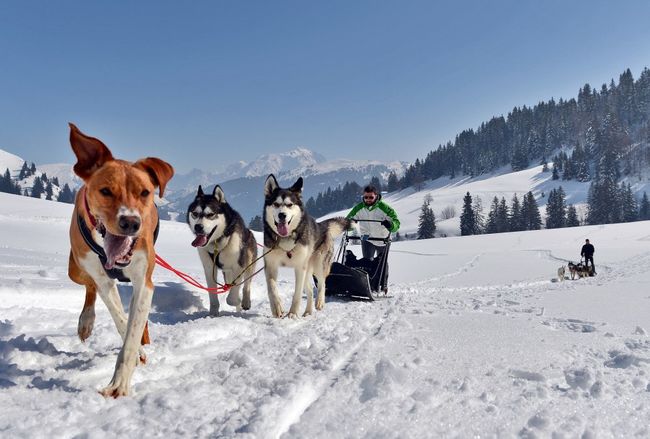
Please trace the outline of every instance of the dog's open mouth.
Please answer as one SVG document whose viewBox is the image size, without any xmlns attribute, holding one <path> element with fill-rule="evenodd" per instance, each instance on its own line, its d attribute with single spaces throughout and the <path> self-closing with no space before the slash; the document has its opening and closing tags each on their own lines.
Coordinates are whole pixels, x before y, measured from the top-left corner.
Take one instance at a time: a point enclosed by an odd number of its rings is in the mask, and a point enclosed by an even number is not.
<svg viewBox="0 0 650 439">
<path fill-rule="evenodd" d="M 204 234 L 197 234 L 191 245 L 195 247 L 203 247 L 207 244 L 208 240 L 208 235 Z"/>
<path fill-rule="evenodd" d="M 128 265 L 131 261 L 133 254 L 133 250 L 138 238 L 137 237 L 129 236 L 114 235 L 104 229 L 104 250 L 107 256 L 107 260 L 104 267 L 109 270 L 115 267 L 116 263 L 122 266 Z"/>
<path fill-rule="evenodd" d="M 283 221 L 281 222 L 275 222 L 276 227 L 279 235 L 283 237 L 289 236 L 288 225 L 290 222 Z"/>
</svg>

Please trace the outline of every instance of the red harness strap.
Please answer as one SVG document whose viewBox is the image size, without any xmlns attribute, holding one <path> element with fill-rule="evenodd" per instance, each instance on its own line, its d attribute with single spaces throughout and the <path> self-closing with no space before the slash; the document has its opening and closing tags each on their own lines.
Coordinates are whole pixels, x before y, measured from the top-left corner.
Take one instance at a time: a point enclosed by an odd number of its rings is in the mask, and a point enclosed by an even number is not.
<svg viewBox="0 0 650 439">
<path fill-rule="evenodd" d="M 172 272 L 185 281 L 191 285 L 212 294 L 220 294 L 228 292 L 233 285 L 227 284 L 222 286 L 214 287 L 206 287 L 202 285 L 195 279 L 191 276 L 173 267 L 166 261 L 157 254 L 155 256 L 155 262 L 162 267 Z"/>
</svg>

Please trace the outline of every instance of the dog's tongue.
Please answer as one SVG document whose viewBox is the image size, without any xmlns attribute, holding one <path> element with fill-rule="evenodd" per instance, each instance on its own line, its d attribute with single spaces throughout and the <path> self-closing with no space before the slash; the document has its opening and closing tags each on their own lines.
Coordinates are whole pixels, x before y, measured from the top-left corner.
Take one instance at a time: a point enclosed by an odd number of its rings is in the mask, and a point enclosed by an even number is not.
<svg viewBox="0 0 650 439">
<path fill-rule="evenodd" d="M 107 261 L 104 265 L 106 269 L 112 269 L 117 261 L 125 257 L 129 252 L 133 238 L 128 236 L 117 236 L 107 232 L 104 238 L 104 249 L 107 257 Z"/>
<path fill-rule="evenodd" d="M 195 239 L 193 240 L 192 245 L 192 246 L 197 247 L 201 247 L 205 246 L 208 240 L 208 239 L 207 235 L 201 234 L 203 235 L 197 235 Z"/>
<path fill-rule="evenodd" d="M 283 237 L 288 235 L 288 232 L 287 223 L 278 223 L 277 226 L 278 233 Z"/>
</svg>

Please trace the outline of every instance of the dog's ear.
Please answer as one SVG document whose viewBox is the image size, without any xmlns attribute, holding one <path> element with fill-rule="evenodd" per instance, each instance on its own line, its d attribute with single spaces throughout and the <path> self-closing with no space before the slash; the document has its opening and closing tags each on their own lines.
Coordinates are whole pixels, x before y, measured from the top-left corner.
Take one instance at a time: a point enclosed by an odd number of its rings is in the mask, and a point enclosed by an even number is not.
<svg viewBox="0 0 650 439">
<path fill-rule="evenodd" d="M 100 140 L 93 137 L 87 136 L 80 131 L 74 124 L 69 123 L 70 129 L 70 141 L 72 149 L 77 158 L 77 163 L 73 166 L 74 173 L 85 181 L 96 171 L 108 161 L 114 160 L 110 150 Z"/>
<path fill-rule="evenodd" d="M 274 175 L 270 174 L 267 178 L 265 182 L 264 191 L 266 197 L 269 197 L 279 186 L 277 181 Z"/>
<path fill-rule="evenodd" d="M 213 196 L 218 203 L 225 203 L 225 195 L 223 191 L 219 185 L 216 185 L 213 191 Z"/>
<path fill-rule="evenodd" d="M 303 183 L 303 179 L 304 178 L 300 177 L 298 179 L 290 189 L 293 192 L 298 192 L 298 193 L 302 192 Z"/>
<path fill-rule="evenodd" d="M 160 159 L 152 157 L 148 157 L 137 161 L 133 166 L 146 172 L 147 172 L 152 181 L 155 186 L 159 187 L 159 196 L 162 197 L 166 186 L 168 182 L 174 175 L 174 170 L 172 166 L 166 162 Z"/>
<path fill-rule="evenodd" d="M 196 193 L 196 198 L 203 197 L 204 195 L 204 193 L 201 185 L 199 185 L 198 188 L 197 195 Z"/>
</svg>

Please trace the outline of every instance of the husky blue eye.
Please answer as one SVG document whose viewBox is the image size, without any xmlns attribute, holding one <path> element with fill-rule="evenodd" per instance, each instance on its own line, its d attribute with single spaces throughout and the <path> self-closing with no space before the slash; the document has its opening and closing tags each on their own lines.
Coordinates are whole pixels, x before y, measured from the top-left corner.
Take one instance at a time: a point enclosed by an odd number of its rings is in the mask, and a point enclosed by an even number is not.
<svg viewBox="0 0 650 439">
<path fill-rule="evenodd" d="M 105 196 L 111 196 L 112 194 L 111 190 L 108 188 L 101 188 L 100 191 L 101 194 Z"/>
<path fill-rule="evenodd" d="M 151 192 L 145 189 L 141 193 L 142 198 L 143 197 L 147 197 L 150 193 Z"/>
</svg>

